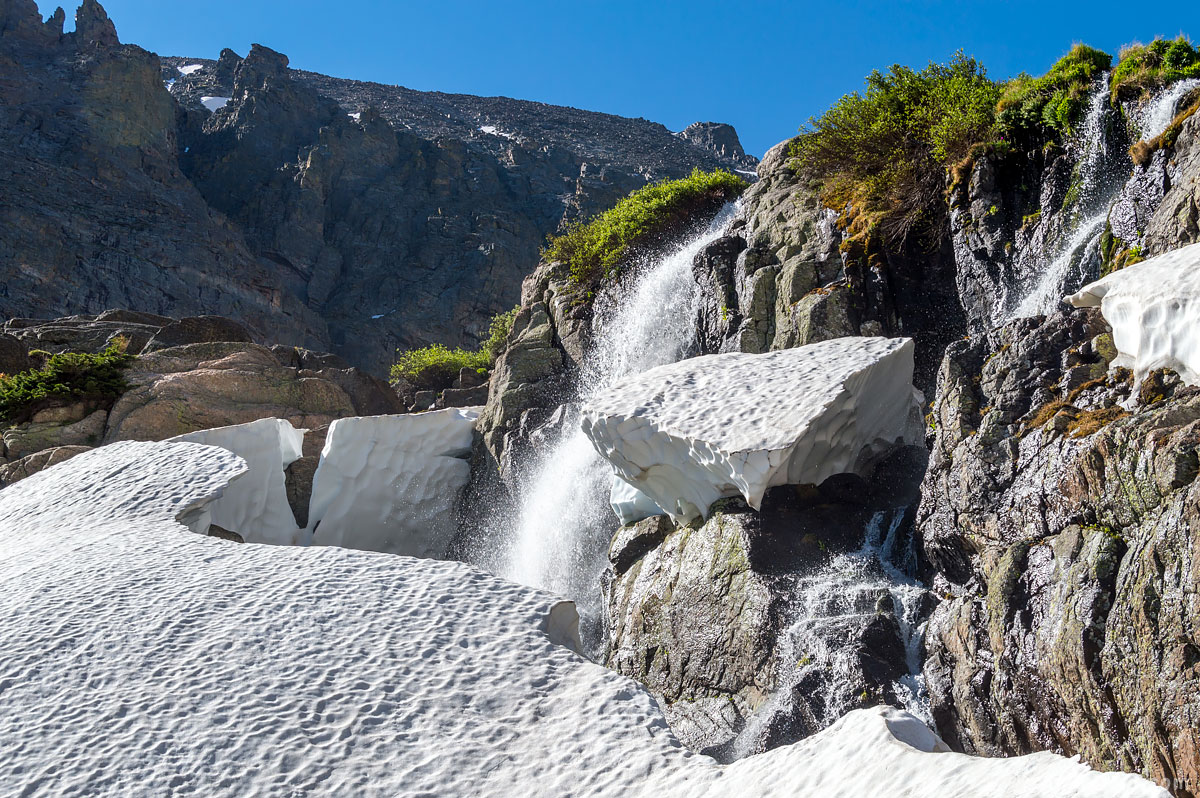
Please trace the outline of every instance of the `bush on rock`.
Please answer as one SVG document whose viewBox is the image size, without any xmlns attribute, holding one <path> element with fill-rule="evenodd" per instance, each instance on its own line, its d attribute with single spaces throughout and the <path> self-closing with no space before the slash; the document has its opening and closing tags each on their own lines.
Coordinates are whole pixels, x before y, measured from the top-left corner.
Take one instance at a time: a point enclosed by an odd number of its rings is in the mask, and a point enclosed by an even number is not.
<svg viewBox="0 0 1200 798">
<path fill-rule="evenodd" d="M 126 353 L 118 340 L 98 354 L 78 353 L 72 352 L 50 355 L 42 367 L 10 375 L 0 375 L 0 421 L 10 424 L 22 423 L 38 410 L 55 404 L 83 400 L 112 401 L 128 388 L 123 372 L 134 356 Z"/>
</svg>

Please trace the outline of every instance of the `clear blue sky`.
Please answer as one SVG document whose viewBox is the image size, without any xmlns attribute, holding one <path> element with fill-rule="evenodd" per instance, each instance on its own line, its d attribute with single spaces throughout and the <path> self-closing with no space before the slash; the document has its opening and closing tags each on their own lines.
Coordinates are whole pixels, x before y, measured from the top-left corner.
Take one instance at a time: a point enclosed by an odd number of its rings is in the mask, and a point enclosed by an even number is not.
<svg viewBox="0 0 1200 798">
<path fill-rule="evenodd" d="M 515 97 L 652 119 L 676 131 L 699 119 L 735 124 L 747 151 L 759 155 L 843 94 L 858 89 L 869 70 L 895 63 L 924 66 L 930 59 L 944 61 L 959 47 L 981 59 L 993 77 L 1043 72 L 1076 40 L 1115 53 L 1125 43 L 1186 32 L 1200 40 L 1200 1 L 1186 0 L 1103 2 L 902 2 L 737 2 L 626 0 L 562 0 L 554 2 L 424 0 L 419 2 L 280 0 L 100 0 L 116 23 L 121 39 L 163 54 L 214 58 L 226 45 L 243 55 L 253 41 L 288 54 L 293 66 L 338 76 L 397 84 L 417 89 Z M 39 0 L 39 7 L 48 16 L 55 4 Z"/>
</svg>

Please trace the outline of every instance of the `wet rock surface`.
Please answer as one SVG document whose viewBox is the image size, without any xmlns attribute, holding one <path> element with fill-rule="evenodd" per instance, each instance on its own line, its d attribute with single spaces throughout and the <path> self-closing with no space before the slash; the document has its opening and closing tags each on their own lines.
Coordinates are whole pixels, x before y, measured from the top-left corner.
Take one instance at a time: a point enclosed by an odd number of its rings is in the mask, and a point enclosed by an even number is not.
<svg viewBox="0 0 1200 798">
<path fill-rule="evenodd" d="M 819 486 L 790 486 L 768 490 L 761 511 L 752 510 L 740 499 L 721 500 L 707 521 L 677 527 L 667 516 L 655 516 L 618 530 L 609 548 L 611 569 L 604 588 L 608 632 L 607 665 L 646 684 L 659 698 L 676 734 L 690 747 L 725 761 L 809 736 L 832 722 L 845 709 L 882 702 L 899 703 L 894 684 L 909 668 L 896 607 L 882 578 L 864 588 L 858 571 L 850 583 L 839 580 L 849 560 L 868 571 L 881 565 L 867 556 L 859 557 L 874 519 L 915 498 L 915 487 L 925 464 L 922 452 L 914 448 L 893 456 L 867 481 L 852 476 L 834 477 Z M 812 595 L 819 607 L 797 604 L 797 595 Z"/>
</svg>

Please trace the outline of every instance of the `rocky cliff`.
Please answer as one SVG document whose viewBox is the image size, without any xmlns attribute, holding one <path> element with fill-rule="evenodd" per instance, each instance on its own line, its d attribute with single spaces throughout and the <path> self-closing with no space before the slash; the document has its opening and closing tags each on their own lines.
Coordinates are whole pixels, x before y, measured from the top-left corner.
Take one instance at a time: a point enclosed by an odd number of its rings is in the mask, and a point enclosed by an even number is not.
<svg viewBox="0 0 1200 798">
<path fill-rule="evenodd" d="M 489 317 L 511 307 L 546 235 L 568 220 L 595 213 L 635 187 L 700 167 L 754 168 L 729 126 L 703 125 L 678 136 L 651 122 L 515 100 L 425 93 L 289 70 L 285 56 L 257 45 L 243 59 L 226 49 L 218 60 L 163 58 L 119 42 L 114 24 L 94 0 L 78 9 L 75 32 L 64 34 L 62 13 L 44 22 L 32 0 L 5 0 L 0 5 L 0 159 L 6 198 L 0 219 L 0 316 L 49 317 L 123 307 L 167 315 L 223 314 L 271 341 L 332 350 L 357 365 L 382 374 L 396 349 L 430 343 L 473 344 L 485 334 Z"/>
<path fill-rule="evenodd" d="M 918 345 L 917 385 L 928 394 L 930 459 L 905 455 L 865 484 L 775 489 L 759 512 L 732 501 L 706 522 L 678 527 L 663 515 L 612 531 L 603 590 L 605 661 L 658 694 L 676 731 L 690 746 L 725 759 L 810 734 L 848 707 L 882 701 L 930 711 L 929 722 L 956 749 L 999 756 L 1046 750 L 1081 756 L 1096 767 L 1141 772 L 1181 796 L 1197 795 L 1197 673 L 1195 516 L 1197 391 L 1163 370 L 1135 389 L 1130 372 L 1109 367 L 1116 353 L 1109 328 L 1097 310 L 1067 310 L 1059 299 L 1101 273 L 1197 240 L 1200 116 L 1179 115 L 1173 140 L 1135 161 L 1128 152 L 1158 95 L 1114 103 L 1103 84 L 1086 94 L 1092 121 L 1062 143 L 1024 151 L 982 148 L 945 178 L 945 222 L 924 254 L 888 244 L 865 255 L 850 238 L 843 209 L 830 209 L 781 144 L 765 157 L 733 220 L 697 253 L 691 269 L 700 291 L 690 352 L 765 352 L 847 335 L 912 335 Z M 572 376 L 598 345 L 603 318 L 573 295 L 565 265 L 549 262 L 527 278 L 520 313 L 493 377 L 479 454 L 481 484 L 499 473 L 520 505 L 523 467 L 552 451 L 581 393 Z M 1196 96 L 1164 93 L 1167 119 L 1189 108 Z M 1047 298 L 1031 309 L 1018 307 L 1040 290 Z"/>
</svg>

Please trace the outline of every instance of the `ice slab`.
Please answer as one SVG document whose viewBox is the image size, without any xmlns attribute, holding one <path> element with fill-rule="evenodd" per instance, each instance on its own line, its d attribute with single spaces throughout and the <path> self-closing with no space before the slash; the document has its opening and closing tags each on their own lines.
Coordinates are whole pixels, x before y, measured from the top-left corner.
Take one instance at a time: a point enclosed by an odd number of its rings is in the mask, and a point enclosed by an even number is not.
<svg viewBox="0 0 1200 798">
<path fill-rule="evenodd" d="M 580 657 L 551 638 L 571 635 L 570 607 L 545 593 L 501 580 L 466 565 L 334 548 L 250 546 L 189 534 L 185 525 L 247 470 L 242 460 L 226 450 L 190 443 L 126 443 L 89 451 L 0 491 L 0 771 L 5 793 L 91 796 L 166 795 L 220 798 L 249 795 L 426 796 L 703 796 L 907 796 L 971 798 L 1166 798 L 1166 792 L 1131 774 L 1094 773 L 1078 761 L 1047 754 L 988 760 L 953 753 L 909 714 L 889 709 L 857 710 L 810 739 L 725 766 L 680 748 L 651 696 L 637 684 Z"/>
<path fill-rule="evenodd" d="M 1151 371 L 1162 368 L 1174 369 L 1188 384 L 1200 385 L 1200 244 L 1192 244 L 1122 269 L 1084 287 L 1077 293 L 1066 298 L 1074 307 L 1098 307 L 1113 331 L 1113 342 L 1119 354 L 1111 365 L 1132 368 L 1138 383 Z"/>
<path fill-rule="evenodd" d="M 590 399 L 582 411 L 582 427 L 601 455 L 611 462 L 618 482 L 613 490 L 613 509 L 625 524 L 653 514 L 655 505 L 681 523 L 706 515 L 711 504 L 722 497 L 741 496 L 756 509 L 769 486 L 820 482 L 836 473 L 864 473 L 882 455 L 898 444 L 921 442 L 920 397 L 912 388 L 913 346 L 911 339 L 850 337 L 764 354 L 732 353 L 699 357 L 656 368 L 621 381 Z"/>
<path fill-rule="evenodd" d="M 309 512 L 309 531 L 313 543 L 424 557 L 443 558 L 455 528 L 454 509 L 460 493 L 470 479 L 469 455 L 479 408 L 455 408 L 423 413 L 338 419 L 331 424 L 315 477 Z"/>
<path fill-rule="evenodd" d="M 301 456 L 304 430 L 296 430 L 287 420 L 268 418 L 244 424 L 209 429 L 185 434 L 170 440 L 203 444 L 221 447 L 241 457 L 248 466 L 248 474 L 229 488 L 221 499 L 210 504 L 211 523 L 238 534 L 245 542 L 290 545 L 308 543 L 307 538 L 298 527 L 287 498 L 284 469 Z M 207 534 L 207 529 L 196 530 Z"/>
</svg>

